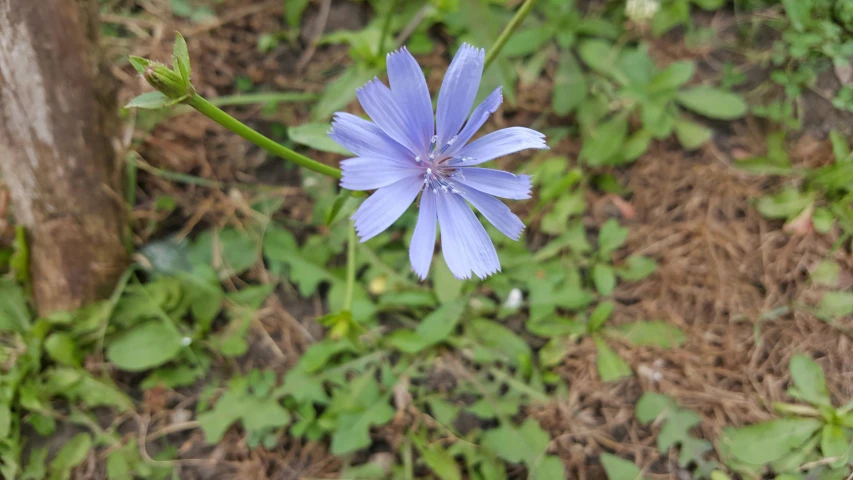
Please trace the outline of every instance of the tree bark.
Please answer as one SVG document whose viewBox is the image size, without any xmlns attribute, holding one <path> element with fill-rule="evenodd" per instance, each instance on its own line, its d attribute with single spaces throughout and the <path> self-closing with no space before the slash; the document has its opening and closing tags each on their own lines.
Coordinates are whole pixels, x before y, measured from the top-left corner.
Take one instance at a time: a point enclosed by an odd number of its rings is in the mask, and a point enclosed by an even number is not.
<svg viewBox="0 0 853 480">
<path fill-rule="evenodd" d="M 73 309 L 85 303 L 108 296 L 126 265 L 128 254 L 122 242 L 125 215 L 121 199 L 120 170 L 113 142 L 118 124 L 113 78 L 99 61 L 97 0 L 0 0 L 0 170 L 11 195 L 16 222 L 28 231 L 34 301 L 40 314 Z"/>
</svg>

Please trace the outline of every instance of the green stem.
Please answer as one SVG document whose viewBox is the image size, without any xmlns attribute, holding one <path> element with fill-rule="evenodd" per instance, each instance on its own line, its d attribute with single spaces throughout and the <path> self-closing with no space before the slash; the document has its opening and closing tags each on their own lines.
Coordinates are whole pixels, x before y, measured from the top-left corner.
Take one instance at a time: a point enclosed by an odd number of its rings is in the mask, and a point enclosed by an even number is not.
<svg viewBox="0 0 853 480">
<path fill-rule="evenodd" d="M 347 269 L 346 282 L 346 286 L 344 302 L 344 310 L 350 310 L 352 305 L 356 268 L 356 235 L 354 223 L 350 227 L 348 233 Z"/>
<path fill-rule="evenodd" d="M 498 38 L 487 52 L 484 65 L 484 71 L 493 62 L 513 33 L 523 21 L 532 9 L 536 0 L 526 0 L 518 10 L 514 16 L 501 33 Z"/>
<path fill-rule="evenodd" d="M 218 97 L 209 101 L 216 106 L 247 105 L 265 103 L 307 102 L 316 100 L 320 97 L 318 94 L 309 92 L 259 92 L 261 93 L 242 94 Z"/>
<path fill-rule="evenodd" d="M 244 124 L 206 100 L 198 94 L 194 94 L 189 100 L 188 104 L 200 112 L 218 123 L 227 129 L 237 134 L 272 154 L 301 166 L 336 179 L 341 179 L 342 173 L 339 169 L 323 164 L 298 153 L 270 139 Z"/>
<path fill-rule="evenodd" d="M 546 394 L 537 390 L 522 382 L 503 371 L 497 368 L 492 368 L 488 371 L 497 379 L 502 380 L 517 390 L 528 395 L 532 400 L 542 402 L 548 402 L 550 399 Z"/>
<path fill-rule="evenodd" d="M 403 460 L 404 466 L 404 480 L 414 480 L 414 465 L 413 458 L 412 445 L 410 440 L 406 439 L 403 446 L 402 453 Z"/>
<path fill-rule="evenodd" d="M 392 17 L 397 5 L 398 0 L 391 0 L 391 4 L 386 14 L 384 19 L 380 36 L 378 44 L 377 57 L 381 57 L 385 53 L 384 48 L 384 43 L 389 31 Z"/>
</svg>

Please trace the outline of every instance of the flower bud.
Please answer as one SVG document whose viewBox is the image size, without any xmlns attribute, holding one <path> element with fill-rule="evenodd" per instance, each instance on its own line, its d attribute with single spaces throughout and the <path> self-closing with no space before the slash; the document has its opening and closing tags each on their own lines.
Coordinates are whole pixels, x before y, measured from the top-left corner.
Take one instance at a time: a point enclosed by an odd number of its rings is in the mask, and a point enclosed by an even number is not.
<svg viewBox="0 0 853 480">
<path fill-rule="evenodd" d="M 145 80 L 155 89 L 171 99 L 176 100 L 195 94 L 195 90 L 190 83 L 185 81 L 179 73 L 174 71 L 166 66 L 158 63 L 151 62 L 146 67 L 143 73 Z"/>
</svg>

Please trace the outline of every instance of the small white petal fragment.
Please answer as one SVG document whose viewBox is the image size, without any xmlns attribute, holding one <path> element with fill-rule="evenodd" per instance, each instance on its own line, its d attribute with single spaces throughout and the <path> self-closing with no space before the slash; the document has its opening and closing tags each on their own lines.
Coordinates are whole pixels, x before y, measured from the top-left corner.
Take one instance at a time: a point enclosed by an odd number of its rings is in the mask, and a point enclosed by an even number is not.
<svg viewBox="0 0 853 480">
<path fill-rule="evenodd" d="M 520 308 L 523 300 L 523 295 L 522 291 L 518 288 L 513 288 L 509 293 L 506 300 L 503 305 L 505 308 L 514 310 Z"/>
</svg>

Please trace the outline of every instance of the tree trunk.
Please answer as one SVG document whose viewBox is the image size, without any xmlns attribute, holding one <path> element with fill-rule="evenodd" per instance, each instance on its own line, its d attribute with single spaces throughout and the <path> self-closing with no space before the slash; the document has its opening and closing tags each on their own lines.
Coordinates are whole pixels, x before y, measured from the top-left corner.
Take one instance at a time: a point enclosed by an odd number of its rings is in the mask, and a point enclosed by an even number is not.
<svg viewBox="0 0 853 480">
<path fill-rule="evenodd" d="M 40 314 L 73 309 L 85 303 L 108 296 L 126 265 L 128 255 L 122 243 L 124 217 L 119 177 L 120 171 L 112 141 L 118 125 L 112 77 L 99 61 L 97 0 L 0 0 L 0 171 L 10 191 L 17 223 L 24 226 L 28 232 L 34 300 Z"/>
</svg>

